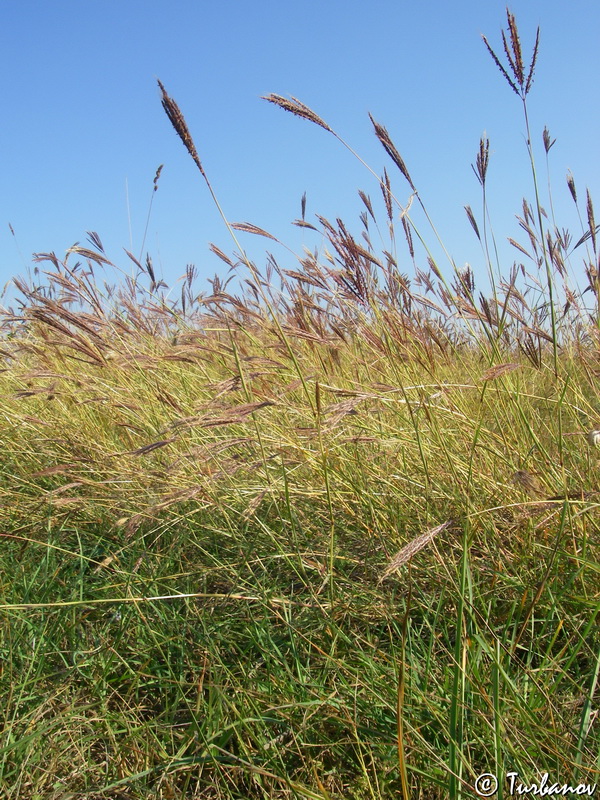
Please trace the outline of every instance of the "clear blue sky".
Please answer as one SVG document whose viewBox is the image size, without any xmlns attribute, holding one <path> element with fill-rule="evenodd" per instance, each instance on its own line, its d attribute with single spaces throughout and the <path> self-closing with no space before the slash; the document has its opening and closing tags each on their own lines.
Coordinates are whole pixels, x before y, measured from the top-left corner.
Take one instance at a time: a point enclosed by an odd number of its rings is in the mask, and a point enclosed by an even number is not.
<svg viewBox="0 0 600 800">
<path fill-rule="evenodd" d="M 478 274 L 483 268 L 481 253 L 462 207 L 469 203 L 480 219 L 480 188 L 471 169 L 483 131 L 490 137 L 489 199 L 496 238 L 523 238 L 515 220 L 524 194 L 533 200 L 521 105 L 491 60 L 481 40 L 482 32 L 498 50 L 506 17 L 504 0 L 375 0 L 371 2 L 307 0 L 301 3 L 261 0 L 218 3 L 64 0 L 46 3 L 25 0 L 5 6 L 0 34 L 3 85 L 3 123 L 0 127 L 1 177 L 0 204 L 0 289 L 13 275 L 25 272 L 33 252 L 54 251 L 61 257 L 74 242 L 86 243 L 86 230 L 98 231 L 110 259 L 131 274 L 124 246 L 139 256 L 156 167 L 164 163 L 144 248 L 151 253 L 157 274 L 172 285 L 192 262 L 200 272 L 199 291 L 209 289 L 203 277 L 227 276 L 227 267 L 208 250 L 211 240 L 228 254 L 235 250 L 195 166 L 172 129 L 161 106 L 157 77 L 184 112 L 202 161 L 228 218 L 260 225 L 301 253 L 303 243 L 312 248 L 321 240 L 290 225 L 300 214 L 300 197 L 307 192 L 307 220 L 342 217 L 351 229 L 360 234 L 358 188 L 371 194 L 383 223 L 380 191 L 373 177 L 330 134 L 259 99 L 266 94 L 294 95 L 314 109 L 380 173 L 386 165 L 398 197 L 406 200 L 411 192 L 373 134 L 367 111 L 387 127 L 456 264 L 470 263 Z M 540 54 L 529 105 L 541 181 L 546 186 L 545 159 L 540 141 L 545 124 L 557 141 L 549 156 L 558 223 L 582 234 L 564 178 L 570 168 L 582 197 L 588 185 L 600 209 L 599 129 L 600 5 L 596 0 L 513 0 L 510 6 L 518 21 L 525 58 L 529 58 L 537 24 L 541 27 Z M 261 267 L 265 249 L 273 250 L 286 268 L 296 268 L 293 257 L 264 239 L 239 234 L 250 255 Z M 507 270 L 519 253 L 506 246 L 501 251 Z M 401 269 L 412 268 L 400 245 Z M 131 219 L 130 241 L 126 185 Z"/>
</svg>

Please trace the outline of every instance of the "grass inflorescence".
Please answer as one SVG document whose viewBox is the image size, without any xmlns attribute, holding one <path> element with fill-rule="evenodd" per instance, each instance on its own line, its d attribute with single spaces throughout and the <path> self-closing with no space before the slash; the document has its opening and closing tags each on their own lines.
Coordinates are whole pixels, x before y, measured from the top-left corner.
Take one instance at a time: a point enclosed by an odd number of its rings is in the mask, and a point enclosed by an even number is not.
<svg viewBox="0 0 600 800">
<path fill-rule="evenodd" d="M 15 278 L 20 302 L 2 316 L 0 391 L 2 406 L 0 581 L 2 718 L 0 781 L 4 798 L 421 798 L 470 797 L 478 774 L 515 772 L 529 785 L 546 772 L 558 783 L 596 783 L 600 768 L 596 711 L 599 662 L 598 457 L 592 432 L 598 427 L 598 256 L 592 199 L 587 192 L 578 242 L 553 222 L 541 205 L 531 148 L 535 203 L 524 202 L 519 217 L 525 240 L 513 243 L 520 261 L 504 272 L 497 263 L 486 202 L 490 141 L 482 137 L 474 169 L 482 188 L 482 216 L 465 209 L 487 265 L 487 289 L 477 288 L 473 269 L 437 264 L 439 236 L 386 127 L 372 120 L 376 136 L 412 191 L 408 203 L 399 204 L 387 171 L 380 179 L 385 221 L 378 225 L 375 201 L 364 191 L 359 238 L 341 220 L 306 222 L 304 197 L 299 225 L 319 229 L 327 245 L 284 266 L 270 255 L 264 272 L 248 260 L 236 233 L 275 238 L 254 224 L 226 222 L 239 251 L 235 258 L 211 248 L 242 281 L 239 295 L 217 276 L 208 294 L 196 294 L 191 266 L 176 300 L 155 274 L 151 260 L 131 257 L 138 274 L 116 287 L 101 283 L 102 270 L 112 266 L 96 233 L 61 260 L 52 253 L 37 255 L 45 275 L 42 286 Z M 538 48 L 525 68 L 516 23 L 510 12 L 503 46 L 508 65 L 485 43 L 526 109 Z M 219 204 L 180 108 L 159 83 L 165 111 Z M 271 94 L 266 100 L 319 126 L 348 146 L 323 119 L 300 101 Z M 430 248 L 410 205 L 414 204 L 437 245 Z M 584 260 L 585 287 L 574 289 L 574 270 Z M 579 201 L 572 175 L 567 186 L 576 206 Z M 377 251 L 372 232 L 390 240 Z M 545 156 L 554 142 L 544 129 Z"/>
</svg>

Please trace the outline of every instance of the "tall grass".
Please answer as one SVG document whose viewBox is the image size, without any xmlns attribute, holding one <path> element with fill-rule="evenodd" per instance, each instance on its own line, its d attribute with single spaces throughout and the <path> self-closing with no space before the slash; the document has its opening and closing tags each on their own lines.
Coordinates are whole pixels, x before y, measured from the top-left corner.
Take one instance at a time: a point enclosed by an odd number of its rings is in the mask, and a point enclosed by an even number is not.
<svg viewBox="0 0 600 800">
<path fill-rule="evenodd" d="M 273 236 L 249 223 L 233 223 L 221 212 L 239 250 L 236 258 L 213 248 L 244 288 L 237 296 L 216 276 L 209 295 L 197 294 L 191 267 L 176 301 L 155 274 L 151 259 L 134 258 L 137 274 L 112 287 L 101 281 L 110 262 L 96 233 L 61 259 L 42 253 L 43 284 L 15 278 L 20 302 L 3 314 L 0 601 L 3 715 L 0 768 L 3 798 L 469 798 L 479 774 L 498 775 L 500 797 L 507 796 L 509 771 L 529 785 L 547 771 L 557 783 L 596 783 L 600 766 L 596 712 L 599 665 L 598 456 L 585 434 L 598 426 L 598 258 L 593 205 L 588 192 L 577 244 L 544 212 L 528 129 L 535 204 L 524 201 L 520 222 L 527 239 L 512 244 L 525 262 L 503 271 L 496 261 L 485 195 L 490 143 L 482 138 L 474 167 L 483 191 L 482 219 L 465 209 L 488 268 L 490 292 L 478 291 L 472 270 L 435 262 L 441 239 L 386 127 L 373 120 L 375 134 L 410 188 L 412 201 L 401 206 L 387 171 L 378 182 L 385 219 L 378 223 L 375 202 L 364 192 L 359 238 L 340 220 L 295 221 L 322 231 L 327 246 L 284 266 L 270 256 L 262 272 L 245 254 L 237 235 Z M 525 70 L 516 23 L 510 12 L 503 40 L 506 63 L 485 43 L 525 110 L 539 45 Z M 160 83 L 163 107 L 219 205 L 181 110 Z M 331 127 L 302 102 L 272 94 L 266 99 L 338 137 Z M 587 283 L 580 294 L 570 284 L 582 257 Z M 435 248 L 413 217 L 411 202 L 420 212 Z M 372 231 L 389 236 L 380 253 L 372 244 Z M 571 176 L 567 186 L 576 205 L 581 200 Z M 546 157 L 553 142 L 544 130 Z"/>
</svg>

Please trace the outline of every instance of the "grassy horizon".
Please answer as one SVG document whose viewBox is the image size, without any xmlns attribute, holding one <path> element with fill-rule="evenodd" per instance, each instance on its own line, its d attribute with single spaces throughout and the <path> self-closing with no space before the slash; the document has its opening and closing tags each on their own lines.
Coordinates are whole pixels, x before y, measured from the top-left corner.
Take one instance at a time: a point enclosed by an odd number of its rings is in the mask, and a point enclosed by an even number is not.
<svg viewBox="0 0 600 800">
<path fill-rule="evenodd" d="M 505 775 L 516 771 L 524 785 L 537 782 L 545 771 L 558 784 L 599 783 L 598 678 L 600 668 L 599 461 L 591 431 L 600 428 L 597 382 L 600 327 L 597 232 L 592 201 L 567 180 L 583 229 L 572 237 L 543 206 L 527 113 L 539 42 L 524 59 L 515 19 L 508 11 L 502 58 L 484 42 L 522 107 L 527 128 L 534 200 L 519 211 L 524 240 L 512 243 L 520 261 L 507 268 L 495 261 L 495 234 L 485 206 L 490 143 L 483 137 L 473 166 L 482 188 L 481 210 L 465 209 L 480 244 L 488 288 L 482 293 L 473 269 L 438 263 L 432 253 L 444 247 L 409 171 L 384 126 L 372 119 L 375 134 L 411 192 L 409 204 L 400 205 L 388 173 L 374 177 L 379 204 L 363 191 L 360 237 L 341 221 L 297 222 L 321 231 L 326 245 L 283 266 L 269 255 L 262 270 L 248 259 L 237 238 L 242 234 L 274 238 L 254 225 L 227 221 L 180 109 L 159 80 L 164 110 L 199 171 L 234 240 L 236 256 L 212 249 L 240 280 L 241 294 L 228 292 L 228 280 L 214 277 L 209 295 L 198 294 L 191 266 L 177 300 L 155 275 L 150 257 L 117 287 L 102 282 L 103 268 L 112 265 L 96 233 L 62 259 L 42 253 L 43 277 L 15 279 L 19 307 L 2 312 L 0 394 L 3 398 L 0 469 L 0 645 L 3 715 L 0 748 L 0 787 L 6 800 L 88 798 L 471 798 L 478 774 L 499 775 L 499 797 L 509 796 Z M 268 100 L 350 145 L 299 100 L 269 94 Z M 575 289 L 575 263 L 584 265 L 586 286 Z M 541 138 L 546 158 L 554 144 L 546 127 Z"/>
</svg>

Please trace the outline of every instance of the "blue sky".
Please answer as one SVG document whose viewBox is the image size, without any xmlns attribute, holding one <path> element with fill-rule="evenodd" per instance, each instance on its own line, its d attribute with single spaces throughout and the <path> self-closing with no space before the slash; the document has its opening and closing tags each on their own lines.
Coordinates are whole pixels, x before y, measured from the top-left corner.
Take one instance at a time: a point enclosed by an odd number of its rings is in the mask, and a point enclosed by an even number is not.
<svg viewBox="0 0 600 800">
<path fill-rule="evenodd" d="M 459 266 L 470 263 L 478 276 L 484 272 L 482 254 L 462 207 L 468 203 L 481 219 L 481 191 L 471 168 L 484 130 L 490 139 L 489 198 L 494 233 L 500 243 L 510 236 L 523 241 L 516 219 L 524 195 L 533 200 L 521 104 L 491 60 L 481 40 L 482 32 L 498 50 L 506 21 L 505 0 L 410 0 L 271 2 L 142 2 L 138 0 L 59 0 L 49 3 L 24 1 L 6 6 L 0 31 L 4 113 L 0 136 L 3 158 L 0 197 L 0 290 L 13 275 L 25 274 L 34 252 L 55 251 L 60 258 L 74 242 L 86 243 L 86 231 L 98 231 L 110 259 L 130 275 L 133 267 L 122 248 L 140 255 L 156 168 L 163 164 L 143 251 L 151 254 L 157 274 L 172 285 L 192 262 L 199 272 L 198 291 L 209 289 L 203 278 L 227 274 L 227 266 L 208 250 L 211 241 L 228 254 L 236 250 L 190 157 L 175 134 L 161 106 L 157 77 L 183 110 L 205 168 L 228 218 L 264 227 L 298 253 L 321 244 L 321 238 L 290 225 L 300 214 L 300 196 L 307 193 L 307 219 L 343 217 L 349 228 L 360 235 L 358 188 L 370 194 L 384 223 L 379 186 L 367 170 L 328 133 L 259 99 L 267 93 L 296 96 L 316 111 L 380 174 L 386 165 L 398 198 L 407 200 L 411 191 L 373 134 L 368 112 L 388 129 L 450 253 Z M 557 141 L 549 155 L 554 204 L 560 227 L 570 227 L 576 239 L 582 234 L 564 177 L 571 170 L 581 197 L 587 186 L 597 198 L 600 183 L 598 94 L 600 7 L 596 0 L 576 0 L 567 7 L 563 0 L 515 0 L 509 5 L 517 19 L 525 56 L 528 60 L 538 23 L 542 31 L 535 83 L 529 97 L 530 120 L 542 187 L 548 182 L 541 136 L 545 124 Z M 291 253 L 255 236 L 240 234 L 240 240 L 260 268 L 266 249 L 274 252 L 284 267 L 297 267 Z M 504 244 L 500 250 L 506 273 L 518 253 Z M 400 246 L 400 268 L 410 274 L 413 268 Z"/>
</svg>

